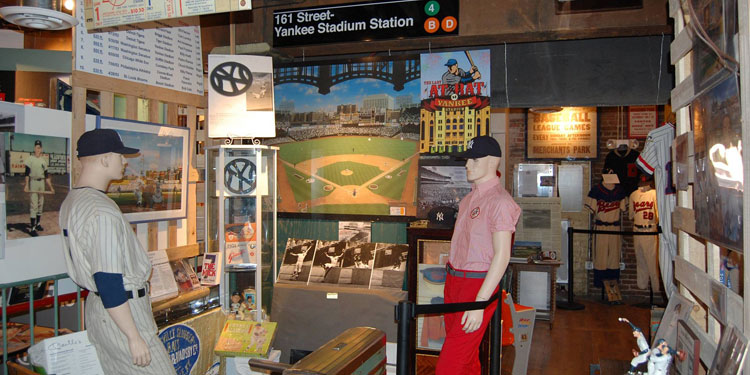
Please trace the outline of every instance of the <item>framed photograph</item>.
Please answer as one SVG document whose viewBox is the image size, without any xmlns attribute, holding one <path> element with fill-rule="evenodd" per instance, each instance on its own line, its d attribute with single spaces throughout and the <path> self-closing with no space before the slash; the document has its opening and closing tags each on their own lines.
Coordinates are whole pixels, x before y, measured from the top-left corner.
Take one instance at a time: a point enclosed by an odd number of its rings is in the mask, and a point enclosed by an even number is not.
<svg viewBox="0 0 750 375">
<path fill-rule="evenodd" d="M 277 282 L 285 282 L 303 284 L 307 284 L 314 257 L 317 240 L 288 238 L 281 265 L 279 269 L 279 273 L 277 277 Z"/>
<path fill-rule="evenodd" d="M 723 52 L 736 59 L 737 52 L 737 36 L 736 13 L 737 5 L 736 0 L 688 0 L 682 2 L 684 8 L 691 17 L 694 11 L 695 19 L 690 21 L 699 23 L 712 43 Z M 695 94 L 699 95 L 719 82 L 732 75 L 730 71 L 724 68 L 722 63 L 711 47 L 705 42 L 697 40 L 693 47 L 693 81 Z"/>
<path fill-rule="evenodd" d="M 698 375 L 701 367 L 700 364 L 700 340 L 696 334 L 690 329 L 685 320 L 680 319 L 678 322 L 677 335 L 677 341 L 674 347 L 677 351 L 681 351 L 685 353 L 685 359 L 681 361 L 676 359 L 675 363 L 675 370 L 678 375 Z"/>
<path fill-rule="evenodd" d="M 725 327 L 722 333 L 710 371 L 708 373 L 712 375 L 736 375 L 740 374 L 747 352 L 748 340 L 738 328 L 733 325 Z"/>
<path fill-rule="evenodd" d="M 693 204 L 695 212 L 697 234 L 720 246 L 743 252 L 743 193 L 744 189 L 741 136 L 742 132 L 739 97 L 739 83 L 736 77 L 729 77 L 694 100 L 691 105 L 691 118 L 694 135 L 694 155 L 695 180 L 693 188 Z"/>
<path fill-rule="evenodd" d="M 658 326 L 653 342 L 655 342 L 660 339 L 664 339 L 671 344 L 677 341 L 677 328 L 679 320 L 687 320 L 694 306 L 694 303 L 678 293 L 672 293 L 661 321 Z"/>
<path fill-rule="evenodd" d="M 720 282 L 715 280 L 711 280 L 709 298 L 708 305 L 709 311 L 717 320 L 723 324 L 726 324 L 727 313 L 726 309 L 727 299 L 727 288 Z"/>
<path fill-rule="evenodd" d="M 160 220 L 180 219 L 186 217 L 187 196 L 189 128 L 169 126 L 151 123 L 105 117 L 97 117 L 97 128 L 115 129 L 126 146 L 140 149 L 139 153 L 128 159 L 128 164 L 122 180 L 111 181 L 106 194 L 116 202 L 127 219 L 133 223 Z"/>
<path fill-rule="evenodd" d="M 341 264 L 341 268 L 338 280 L 338 283 L 367 288 L 369 285 L 372 274 L 373 264 L 374 266 L 376 244 L 371 242 L 348 242 L 348 246 L 344 251 Z"/>
<path fill-rule="evenodd" d="M 418 56 L 394 57 L 338 60 L 281 64 L 274 67 L 274 90 L 276 137 L 263 143 L 279 147 L 278 197 L 278 212 L 283 213 L 388 216 L 416 216 L 417 194 L 416 194 L 418 163 L 420 72 Z"/>
<path fill-rule="evenodd" d="M 409 246 L 405 244 L 400 244 L 378 243 L 376 246 L 376 251 L 370 283 L 370 288 L 394 288 L 399 289 L 403 288 L 408 254 Z"/>
<path fill-rule="evenodd" d="M 11 240 L 41 236 L 56 235 L 60 234 L 59 221 L 59 209 L 69 190 L 70 182 L 70 156 L 67 138 L 18 133 L 3 133 L 0 137 L 0 150 L 5 160 L 2 167 L 5 186 L 6 239 Z"/>
<path fill-rule="evenodd" d="M 419 186 L 418 191 L 419 203 L 417 211 L 417 217 L 422 218 L 427 218 L 431 210 L 436 207 L 451 207 L 457 210 L 460 200 L 471 191 L 471 184 L 467 179 L 465 166 L 425 165 L 427 161 L 420 159 L 419 176 Z"/>
<path fill-rule="evenodd" d="M 435 304 L 444 303 L 444 286 L 447 274 L 446 267 L 449 258 L 450 248 L 450 241 L 438 240 L 428 240 L 418 239 L 417 256 L 419 262 L 417 266 L 417 304 Z M 417 349 L 441 350 L 446 335 L 443 318 L 443 314 L 418 316 L 417 325 Z"/>
</svg>

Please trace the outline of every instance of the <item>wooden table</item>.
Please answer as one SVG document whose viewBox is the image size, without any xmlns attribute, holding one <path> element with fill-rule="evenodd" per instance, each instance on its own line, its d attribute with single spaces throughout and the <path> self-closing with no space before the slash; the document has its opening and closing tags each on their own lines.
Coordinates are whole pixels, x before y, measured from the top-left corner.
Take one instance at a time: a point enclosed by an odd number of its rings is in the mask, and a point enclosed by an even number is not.
<svg viewBox="0 0 750 375">
<path fill-rule="evenodd" d="M 523 263 L 511 262 L 510 266 L 513 272 L 513 282 L 512 295 L 515 303 L 523 305 L 532 306 L 536 308 L 536 319 L 550 320 L 550 329 L 554 320 L 554 316 L 556 308 L 556 290 L 555 286 L 556 282 L 556 270 L 562 263 L 558 261 L 545 261 L 532 263 L 522 262 Z M 530 285 L 522 284 L 522 280 L 528 276 L 532 277 L 539 276 L 533 274 L 523 275 L 527 272 L 532 273 L 543 273 L 547 283 L 542 284 L 546 290 L 548 298 L 547 306 L 541 306 L 529 303 L 530 296 L 528 293 L 536 286 Z"/>
</svg>

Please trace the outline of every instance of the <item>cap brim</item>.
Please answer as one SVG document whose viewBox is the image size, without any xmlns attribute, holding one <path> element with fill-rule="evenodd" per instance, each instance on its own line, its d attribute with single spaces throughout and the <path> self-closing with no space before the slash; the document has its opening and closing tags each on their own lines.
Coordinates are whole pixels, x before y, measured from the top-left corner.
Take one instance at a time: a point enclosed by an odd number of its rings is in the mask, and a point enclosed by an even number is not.
<svg viewBox="0 0 750 375">
<path fill-rule="evenodd" d="M 124 147 L 120 149 L 112 152 L 126 155 L 135 154 L 139 153 L 140 151 L 139 149 L 127 147 Z"/>
</svg>

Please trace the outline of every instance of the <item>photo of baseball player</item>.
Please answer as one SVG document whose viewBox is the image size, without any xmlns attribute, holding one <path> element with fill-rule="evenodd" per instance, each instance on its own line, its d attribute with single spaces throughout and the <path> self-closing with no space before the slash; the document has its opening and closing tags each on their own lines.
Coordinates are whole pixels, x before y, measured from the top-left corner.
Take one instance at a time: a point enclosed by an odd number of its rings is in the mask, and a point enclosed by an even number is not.
<svg viewBox="0 0 750 375">
<path fill-rule="evenodd" d="M 59 233 L 58 217 L 59 209 L 69 189 L 69 163 L 68 140 L 64 138 L 17 133 L 4 133 L 3 154 L 5 161 L 6 194 L 7 236 L 9 240 L 47 235 L 54 235 Z"/>
<path fill-rule="evenodd" d="M 379 243 L 376 247 L 376 254 L 370 284 L 370 288 L 377 287 L 402 288 L 408 252 L 408 245 L 402 244 L 393 244 Z"/>
<path fill-rule="evenodd" d="M 288 238 L 286 248 L 282 260 L 282 264 L 279 269 L 278 282 L 300 282 L 306 284 L 309 277 L 316 245 L 316 240 Z"/>
<path fill-rule="evenodd" d="M 346 246 L 346 241 L 326 241 L 318 240 L 308 283 L 338 283 L 339 276 L 341 271 L 341 262 Z"/>
</svg>

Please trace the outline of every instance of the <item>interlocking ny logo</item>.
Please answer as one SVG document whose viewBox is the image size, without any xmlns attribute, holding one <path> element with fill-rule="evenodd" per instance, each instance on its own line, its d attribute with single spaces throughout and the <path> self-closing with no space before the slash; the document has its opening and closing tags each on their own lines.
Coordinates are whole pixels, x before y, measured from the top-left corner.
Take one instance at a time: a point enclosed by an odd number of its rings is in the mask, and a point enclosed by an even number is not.
<svg viewBox="0 0 750 375">
<path fill-rule="evenodd" d="M 444 221 L 444 213 L 442 212 L 438 212 L 436 215 L 436 220 L 439 221 Z"/>
<path fill-rule="evenodd" d="M 224 96 L 236 96 L 245 93 L 251 86 L 253 81 L 253 77 L 249 68 L 242 64 L 233 61 L 229 61 L 220 64 L 214 68 L 210 74 L 210 85 L 216 92 Z"/>
<path fill-rule="evenodd" d="M 474 141 L 473 139 L 469 141 L 467 147 L 468 149 L 472 149 L 473 147 Z"/>
</svg>

